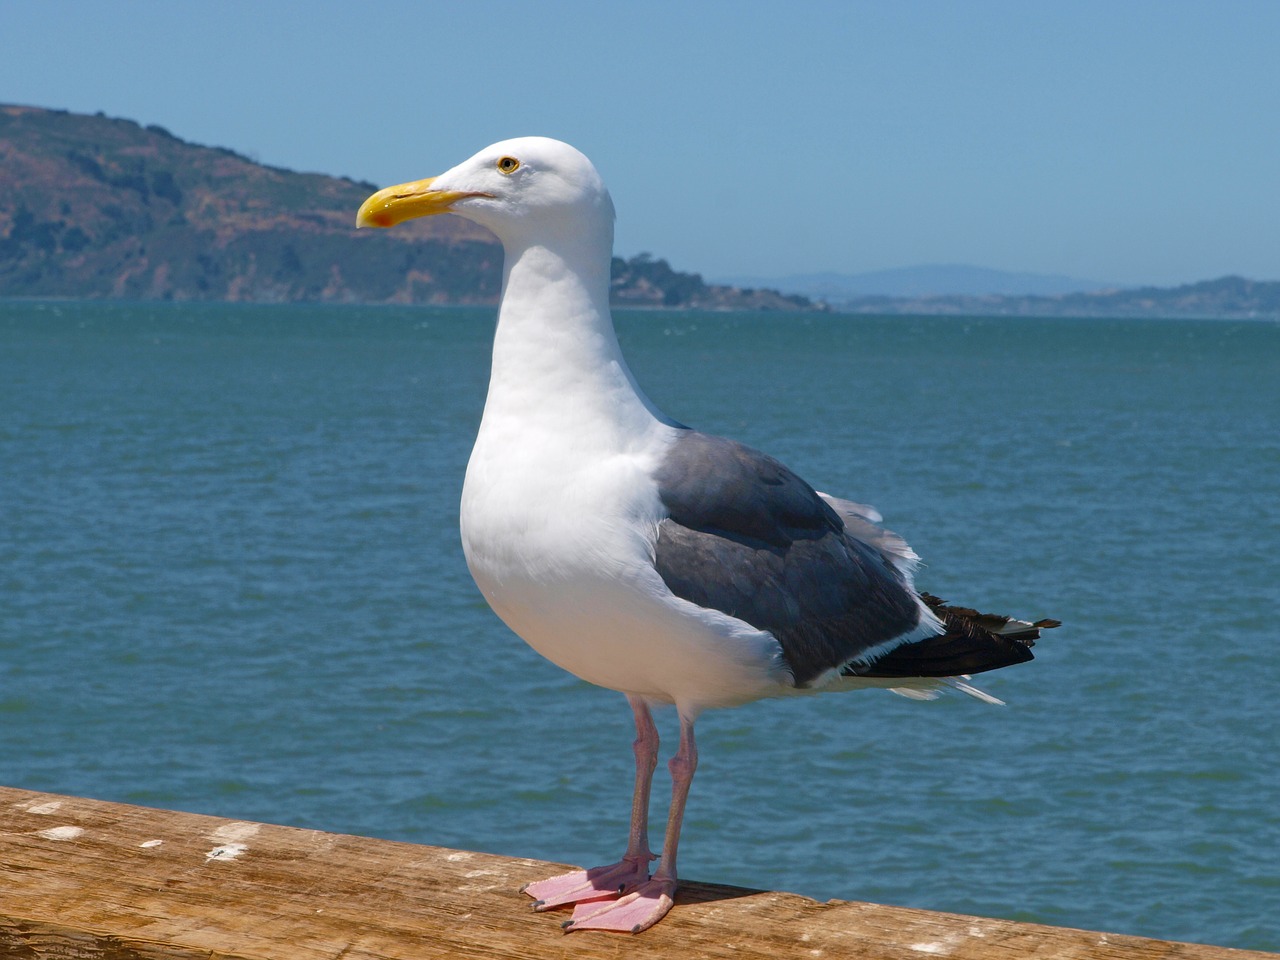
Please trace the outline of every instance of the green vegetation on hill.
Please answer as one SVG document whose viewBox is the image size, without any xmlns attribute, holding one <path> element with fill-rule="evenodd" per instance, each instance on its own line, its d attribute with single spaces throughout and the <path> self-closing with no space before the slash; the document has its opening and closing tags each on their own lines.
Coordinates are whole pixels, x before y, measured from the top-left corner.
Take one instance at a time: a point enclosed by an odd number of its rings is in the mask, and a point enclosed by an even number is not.
<svg viewBox="0 0 1280 960">
<path fill-rule="evenodd" d="M 613 258 L 611 268 L 611 297 L 615 304 L 648 307 L 685 307 L 709 309 L 788 310 L 816 309 L 814 303 L 804 296 L 782 294 L 774 290 L 708 285 L 700 275 L 675 271 L 665 259 L 655 259 L 651 254 L 643 253 L 629 259 Z"/>
<path fill-rule="evenodd" d="M 0 105 L 0 296 L 201 300 L 438 303 L 492 303 L 500 293 L 502 252 L 492 234 L 455 216 L 409 222 L 392 231 L 354 230 L 354 213 L 375 186 L 342 178 L 294 172 L 259 164 L 230 150 L 186 143 L 159 126 L 143 127 L 131 121 L 27 107 Z M 614 262 L 613 294 L 619 302 L 640 306 L 781 309 L 813 308 L 806 298 L 706 285 L 699 275 L 676 272 L 665 261 L 643 256 Z"/>
</svg>

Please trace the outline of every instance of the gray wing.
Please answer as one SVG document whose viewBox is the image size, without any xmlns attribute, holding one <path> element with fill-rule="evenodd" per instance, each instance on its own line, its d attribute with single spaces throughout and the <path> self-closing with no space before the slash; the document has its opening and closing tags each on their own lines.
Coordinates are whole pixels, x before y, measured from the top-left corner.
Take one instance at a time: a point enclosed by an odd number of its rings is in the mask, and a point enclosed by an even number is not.
<svg viewBox="0 0 1280 960">
<path fill-rule="evenodd" d="M 660 523 L 654 554 L 657 571 L 675 595 L 704 607 L 716 609 L 772 633 L 780 643 L 797 685 L 807 685 L 824 672 L 842 667 L 912 631 L 919 623 L 922 609 L 891 551 L 855 534 L 853 526 L 805 482 L 776 459 L 733 441 L 688 430 L 680 432 L 655 476 L 662 501 L 670 515 Z M 860 514 L 858 527 L 883 534 Z"/>
</svg>

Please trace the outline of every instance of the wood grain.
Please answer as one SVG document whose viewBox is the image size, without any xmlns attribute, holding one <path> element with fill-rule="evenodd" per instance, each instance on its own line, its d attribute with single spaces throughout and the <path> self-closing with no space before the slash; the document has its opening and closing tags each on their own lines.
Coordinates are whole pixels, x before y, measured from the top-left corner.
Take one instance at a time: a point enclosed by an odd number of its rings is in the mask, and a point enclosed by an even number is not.
<svg viewBox="0 0 1280 960">
<path fill-rule="evenodd" d="M 534 914 L 519 886 L 565 868 L 544 862 L 253 823 L 0 787 L 0 956 L 24 960 L 241 958 L 248 960 L 391 960 L 395 958 L 737 958 L 982 958 L 1243 958 L 1275 955 L 852 902 L 821 903 L 795 895 L 693 883 L 684 885 L 670 916 L 639 937 L 594 933 L 562 934 L 560 913 Z"/>
</svg>

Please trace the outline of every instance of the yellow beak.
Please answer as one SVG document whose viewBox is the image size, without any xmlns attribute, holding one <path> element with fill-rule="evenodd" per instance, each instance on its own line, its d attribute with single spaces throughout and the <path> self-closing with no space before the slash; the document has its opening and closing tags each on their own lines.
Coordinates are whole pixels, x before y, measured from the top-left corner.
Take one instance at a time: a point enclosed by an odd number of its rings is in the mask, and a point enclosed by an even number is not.
<svg viewBox="0 0 1280 960">
<path fill-rule="evenodd" d="M 459 199 L 472 196 L 486 196 L 487 194 L 471 192 L 436 190 L 431 187 L 435 177 L 384 188 L 365 200 L 357 213 L 356 227 L 390 227 L 409 219 L 450 212 L 450 206 Z"/>
</svg>

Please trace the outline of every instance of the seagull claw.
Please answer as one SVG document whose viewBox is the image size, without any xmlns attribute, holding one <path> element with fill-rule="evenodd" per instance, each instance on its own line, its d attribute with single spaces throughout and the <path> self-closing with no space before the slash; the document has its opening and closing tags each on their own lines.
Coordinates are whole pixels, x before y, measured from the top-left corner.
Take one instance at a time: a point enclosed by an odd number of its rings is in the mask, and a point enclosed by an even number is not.
<svg viewBox="0 0 1280 960">
<path fill-rule="evenodd" d="M 649 880 L 647 865 L 649 857 L 641 859 L 625 859 L 616 864 L 575 871 L 524 885 L 520 890 L 535 899 L 533 909 L 538 912 L 574 904 L 619 898 Z"/>
<path fill-rule="evenodd" d="M 672 909 L 677 883 L 674 879 L 656 878 L 648 881 L 618 900 L 605 902 L 583 902 L 576 907 L 572 918 L 561 926 L 568 932 L 583 930 L 598 930 L 633 934 L 642 932 L 660 921 Z"/>
</svg>

